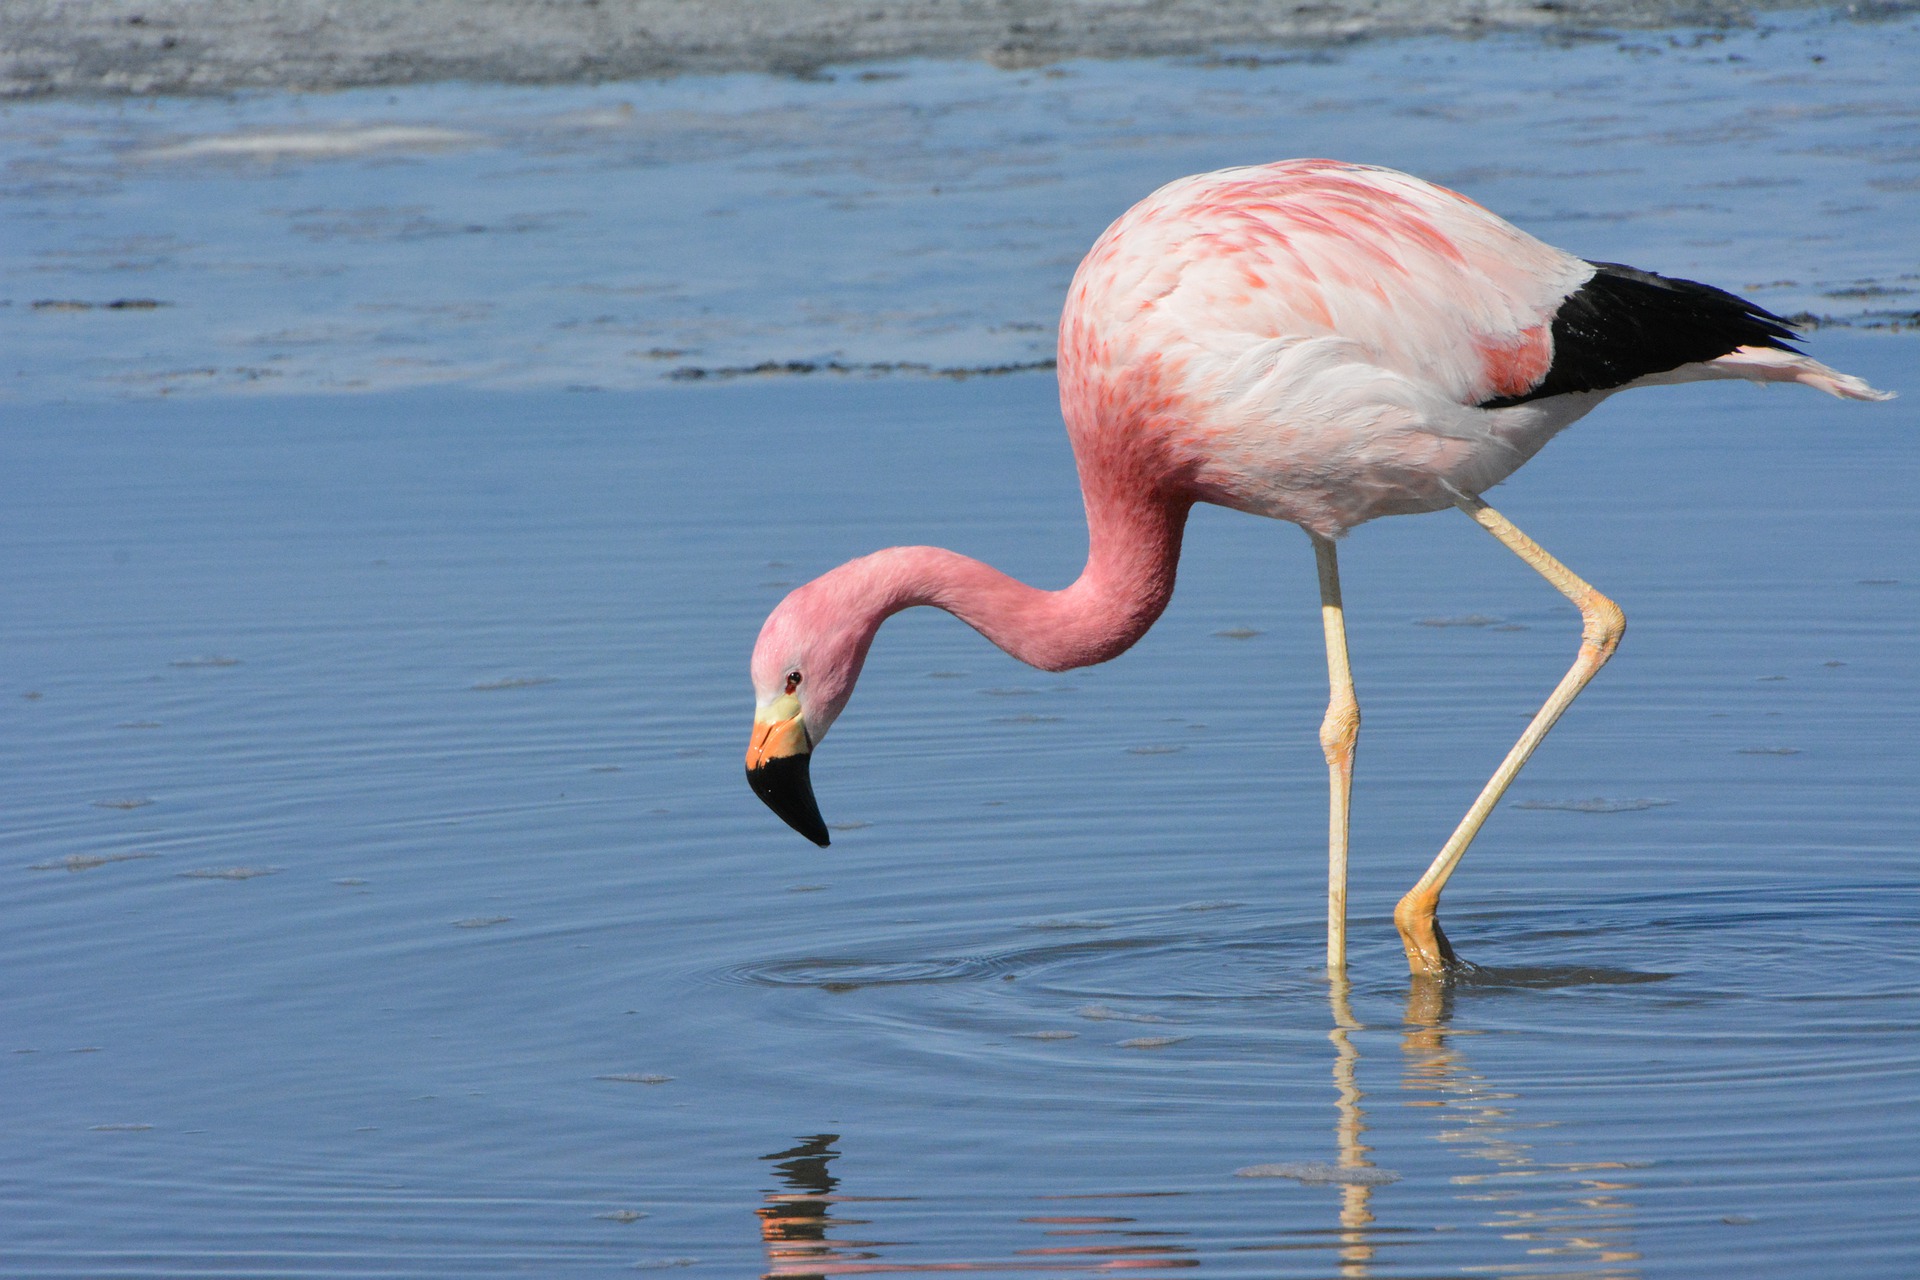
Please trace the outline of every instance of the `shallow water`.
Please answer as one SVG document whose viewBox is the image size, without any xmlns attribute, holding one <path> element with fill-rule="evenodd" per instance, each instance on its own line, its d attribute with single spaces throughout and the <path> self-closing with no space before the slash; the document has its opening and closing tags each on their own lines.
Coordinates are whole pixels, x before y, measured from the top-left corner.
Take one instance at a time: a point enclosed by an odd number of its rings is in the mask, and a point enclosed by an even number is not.
<svg viewBox="0 0 1920 1280">
<path fill-rule="evenodd" d="M 682 1259 L 712 1275 L 829 1273 L 762 1255 L 761 1235 L 818 1243 L 842 1270 L 961 1264 L 1043 1276 L 1128 1259 L 1226 1274 L 1662 1273 L 1731 1257 L 1756 1274 L 1902 1274 L 1920 1102 L 1914 704 L 1913 418 L 1746 388 L 1690 388 L 1613 403 L 1508 485 L 1502 507 L 1626 604 L 1630 642 L 1522 779 L 1448 896 L 1455 941 L 1489 971 L 1439 1003 L 1410 994 L 1386 912 L 1572 651 L 1574 615 L 1468 522 L 1440 515 L 1363 527 L 1344 556 L 1366 725 L 1356 828 L 1354 989 L 1333 1000 L 1321 972 L 1320 666 L 1306 541 L 1285 527 L 1204 511 L 1173 610 L 1132 655 L 1064 678 L 1025 671 L 943 616 L 897 618 L 815 771 L 835 845 L 815 852 L 762 812 L 739 779 L 744 649 L 782 582 L 867 545 L 929 536 L 1053 582 L 1070 573 L 1080 530 L 1046 375 L 964 383 L 761 384 L 630 395 L 428 393 L 319 400 L 51 408 L 7 436 L 5 794 L 8 829 L 6 1228 L 10 1275 L 576 1273 Z M 1370 1188 L 1234 1175 L 1249 1165 L 1346 1163 L 1399 1175 Z M 1905 342 L 1838 337 L 1821 350 L 1885 384 L 1903 376 Z M 837 519 L 792 501 L 832 483 L 847 500 Z M 730 483 L 711 482 L 712 437 L 736 449 Z"/>
<path fill-rule="evenodd" d="M 1365 721 L 1356 796 L 1352 985 L 1331 988 L 1321 970 L 1324 771 L 1315 735 L 1325 696 L 1312 566 L 1295 530 L 1217 511 L 1197 515 L 1173 607 L 1130 654 L 1066 676 L 1032 672 L 943 615 L 890 623 L 815 772 L 833 848 L 804 845 L 757 805 L 741 780 L 746 653 L 763 614 L 789 585 L 858 552 L 897 541 L 945 543 L 1037 582 L 1067 580 L 1085 549 L 1050 375 L 631 381 L 634 390 L 509 389 L 477 363 L 514 317 L 419 331 L 464 385 L 405 388 L 420 366 L 358 396 L 259 393 L 352 378 L 385 359 L 389 338 L 325 343 L 245 394 L 155 398 L 154 383 L 113 379 L 320 304 L 303 288 L 253 298 L 192 264 L 245 256 L 209 233 L 203 256 L 163 269 L 210 310 L 6 312 L 32 369 L 0 431 L 0 1275 L 553 1276 L 660 1269 L 714 1277 L 950 1271 L 1052 1278 L 1096 1269 L 1234 1276 L 1907 1276 L 1920 1249 L 1920 530 L 1913 518 L 1913 339 L 1885 332 L 1822 331 L 1814 349 L 1840 367 L 1910 394 L 1891 406 L 1736 385 L 1640 393 L 1605 405 L 1497 494 L 1519 525 L 1614 596 L 1631 630 L 1621 653 L 1540 752 L 1448 891 L 1443 915 L 1464 955 L 1485 967 L 1444 995 L 1408 985 L 1388 913 L 1572 654 L 1572 609 L 1471 524 L 1449 514 L 1358 529 L 1344 546 L 1348 611 Z M 1872 211 L 1812 213 L 1768 187 L 1730 186 L 1710 216 L 1722 269 L 1841 228 L 1818 278 L 1892 280 L 1913 269 L 1908 173 L 1885 116 L 1798 117 L 1728 167 L 1828 148 L 1819 191 L 1876 194 Z M 882 323 L 866 336 L 713 305 L 713 365 L 838 352 L 947 366 L 1026 358 L 992 345 L 983 319 L 945 339 Z M 242 207 L 288 183 L 376 188 L 399 172 L 461 192 L 466 161 L 288 163 L 167 179 L 191 208 Z M 1685 177 L 1646 161 L 1630 176 L 1542 176 L 1551 133 L 1527 135 L 1532 176 L 1499 179 L 1560 208 L 1627 207 Z M 1056 157 L 1060 170 L 1145 171 L 1244 140 L 1195 111 L 1197 141 Z M 1025 315 L 1029 258 L 979 249 L 969 316 Z M 123 199 L 156 216 L 152 179 L 67 196 L 109 238 L 138 232 Z M 151 347 L 98 339 L 71 361 L 26 326 L 154 321 Z M 1574 247 L 1618 257 L 1643 238 L 1664 254 L 1687 235 L 1654 218 L 1595 225 Z M 624 386 L 633 369 L 576 352 L 528 379 Z M 337 245 L 339 307 L 377 296 L 379 269 Z M 158 113 L 330 110 L 348 98 L 161 105 Z M 483 265 L 535 277 L 539 264 L 489 259 L 419 290 L 488 288 Z M 1544 75 L 1552 59 L 1625 53 L 1470 46 Z M 1411 45 L 1344 54 L 1349 69 L 1385 77 Z M 1210 70 L 1280 92 L 1301 69 Z M 1134 68 L 1146 94 L 1203 72 Z M 920 306 L 922 283 L 904 273 L 873 287 Z"/>
<path fill-rule="evenodd" d="M 1083 250 L 1124 207 L 1167 180 L 1218 167 L 1312 154 L 1383 163 L 1447 183 L 1572 251 L 1735 287 L 1777 311 L 1912 328 L 1920 291 L 1912 228 L 1920 223 L 1920 24 L 1912 16 L 1866 25 L 1803 17 L 1737 33 L 1650 33 L 1555 48 L 1516 38 L 1411 41 L 1212 62 L 1076 63 L 1027 73 L 929 61 L 863 68 L 809 81 L 738 76 L 544 90 L 470 86 L 99 104 L 51 102 L 0 108 L 0 398 L 309 391 L 432 385 L 634 388 L 765 364 L 968 369 L 1051 359 L 1059 300 Z"/>
</svg>

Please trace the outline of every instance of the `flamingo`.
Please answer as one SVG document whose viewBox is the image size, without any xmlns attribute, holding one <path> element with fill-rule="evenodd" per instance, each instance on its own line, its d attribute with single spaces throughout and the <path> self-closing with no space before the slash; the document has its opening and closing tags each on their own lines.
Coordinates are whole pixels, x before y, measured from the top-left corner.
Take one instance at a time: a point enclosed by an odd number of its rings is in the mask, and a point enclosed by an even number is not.
<svg viewBox="0 0 1920 1280">
<path fill-rule="evenodd" d="M 1618 647 L 1624 614 L 1486 503 L 1481 497 L 1608 396 L 1626 388 L 1716 379 L 1800 383 L 1848 400 L 1887 400 L 1890 395 L 1799 353 L 1784 319 L 1711 285 L 1580 258 L 1539 241 L 1458 193 L 1387 168 L 1309 158 L 1221 170 L 1170 182 L 1122 215 L 1096 240 L 1070 284 L 1057 339 L 1060 399 L 1082 486 L 1090 543 L 1085 571 L 1064 590 L 1037 590 L 969 557 L 936 547 L 892 547 L 848 562 L 790 592 L 764 622 L 750 662 L 757 709 L 745 765 L 751 788 L 782 820 L 822 847 L 830 841 L 810 785 L 810 756 L 846 706 L 877 628 L 894 612 L 926 604 L 954 614 L 1019 661 L 1054 672 L 1103 662 L 1129 649 L 1163 613 L 1173 591 L 1184 523 L 1194 503 L 1208 502 L 1301 525 L 1316 554 L 1331 694 L 1319 737 L 1329 769 L 1328 969 L 1344 972 L 1350 789 L 1360 718 L 1347 651 L 1335 544 L 1346 531 L 1375 517 L 1459 508 L 1576 605 L 1584 622 L 1577 658 L 1394 914 L 1412 974 L 1441 977 L 1463 966 L 1437 921 L 1438 898 L 1469 844 L 1550 727 Z"/>
</svg>

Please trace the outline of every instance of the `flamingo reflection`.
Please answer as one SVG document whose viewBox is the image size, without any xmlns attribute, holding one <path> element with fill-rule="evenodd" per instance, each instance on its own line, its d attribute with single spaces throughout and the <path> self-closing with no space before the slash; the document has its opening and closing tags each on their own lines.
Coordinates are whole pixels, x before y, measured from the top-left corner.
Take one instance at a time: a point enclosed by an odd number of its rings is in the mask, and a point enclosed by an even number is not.
<svg viewBox="0 0 1920 1280">
<path fill-rule="evenodd" d="M 1167 1209 L 1189 1203 L 1174 1191 L 1042 1196 L 1046 1208 L 1016 1220 L 1034 1242 L 957 1260 L 917 1260 L 939 1247 L 930 1240 L 881 1239 L 872 1218 L 888 1216 L 881 1205 L 916 1203 L 917 1197 L 844 1195 L 832 1163 L 841 1158 L 836 1133 L 813 1134 L 765 1157 L 779 1178 L 757 1211 L 767 1262 L 762 1280 L 823 1280 L 838 1276 L 955 1272 L 1052 1275 L 1079 1272 L 1152 1272 L 1199 1267 L 1207 1254 L 1330 1252 L 1341 1280 L 1369 1280 L 1384 1248 L 1398 1249 L 1402 1266 L 1426 1233 L 1414 1227 L 1377 1225 L 1374 1196 L 1388 1194 L 1395 1175 L 1373 1165 L 1357 1041 L 1368 1028 L 1358 1020 L 1345 976 L 1329 978 L 1336 1164 L 1295 1164 L 1279 1175 L 1338 1189 L 1337 1224 L 1285 1227 L 1269 1221 L 1239 1239 L 1196 1239 L 1191 1230 L 1156 1224 L 1140 1201 L 1165 1201 Z M 1468 1210 L 1457 1227 L 1491 1228 L 1499 1240 L 1514 1242 L 1541 1273 L 1582 1276 L 1584 1280 L 1636 1280 L 1639 1255 L 1630 1245 L 1632 1183 L 1619 1176 L 1631 1165 L 1607 1161 L 1556 1162 L 1540 1158 L 1526 1135 L 1553 1122 L 1525 1122 L 1514 1113 L 1515 1093 L 1497 1089 L 1471 1065 L 1459 1043 L 1475 1032 L 1452 1025 L 1459 984 L 1416 980 L 1409 991 L 1400 1038 L 1405 1106 L 1434 1109 L 1433 1138 L 1480 1167 L 1448 1178 Z M 1214 1208 L 1195 1205 L 1189 1212 L 1208 1216 Z"/>
<path fill-rule="evenodd" d="M 1619 1195 L 1636 1185 L 1618 1175 L 1637 1166 L 1617 1161 L 1556 1162 L 1539 1159 L 1521 1135 L 1554 1124 L 1521 1120 L 1510 1105 L 1519 1095 L 1497 1089 L 1471 1067 L 1455 1038 L 1474 1033 L 1451 1026 L 1456 992 L 1446 984 L 1417 978 L 1410 987 L 1405 1016 L 1403 1089 L 1426 1096 L 1407 1100 L 1408 1106 L 1444 1109 L 1442 1126 L 1434 1136 L 1458 1154 L 1497 1166 L 1491 1171 L 1457 1174 L 1451 1180 L 1463 1201 L 1499 1205 L 1482 1224 L 1523 1245 L 1530 1257 L 1559 1260 L 1554 1270 L 1570 1262 L 1593 1268 L 1576 1272 L 1586 1280 L 1631 1280 L 1641 1272 L 1630 1265 L 1641 1258 L 1629 1241 L 1633 1204 Z M 1543 1184 L 1552 1194 L 1564 1187 L 1570 1194 L 1560 1203 L 1541 1205 Z"/>
<path fill-rule="evenodd" d="M 1330 998 L 1334 1024 L 1328 1035 L 1337 1050 L 1333 1067 L 1337 1115 L 1335 1131 L 1339 1167 L 1343 1170 L 1371 1168 L 1370 1149 L 1360 1139 L 1366 1128 L 1358 1077 L 1359 1054 L 1351 1035 L 1362 1028 L 1352 1012 L 1350 985 L 1343 970 L 1331 972 Z M 1364 1280 L 1375 1250 L 1366 1229 L 1376 1220 L 1369 1204 L 1375 1185 L 1363 1180 L 1352 1180 L 1342 1184 L 1340 1275 L 1356 1280 Z"/>
<path fill-rule="evenodd" d="M 1047 1238 L 1075 1237 L 1077 1242 L 1015 1249 L 1004 1259 L 939 1262 L 888 1260 L 881 1249 L 912 1250 L 907 1242 L 841 1238 L 841 1229 L 872 1226 L 869 1219 L 845 1216 L 844 1206 L 906 1201 L 909 1197 L 848 1196 L 836 1192 L 839 1180 L 827 1166 L 842 1154 L 832 1148 L 840 1135 L 820 1134 L 799 1139 L 795 1146 L 762 1158 L 773 1163 L 784 1187 L 769 1192 L 757 1212 L 768 1264 L 764 1280 L 821 1280 L 833 1276 L 950 1272 L 1060 1272 L 1171 1269 L 1198 1266 L 1191 1245 L 1164 1242 L 1186 1232 L 1141 1228 L 1133 1215 L 1061 1212 L 1021 1218 L 1022 1224 L 1039 1227 Z M 1161 1198 L 1157 1192 L 1141 1196 L 1048 1197 L 1061 1200 L 1100 1200 Z"/>
</svg>

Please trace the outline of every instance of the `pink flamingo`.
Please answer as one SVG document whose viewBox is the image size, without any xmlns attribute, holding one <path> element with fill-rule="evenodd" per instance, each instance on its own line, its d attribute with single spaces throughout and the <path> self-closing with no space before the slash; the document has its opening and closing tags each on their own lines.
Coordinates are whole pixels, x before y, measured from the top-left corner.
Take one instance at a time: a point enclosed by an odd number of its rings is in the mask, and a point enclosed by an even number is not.
<svg viewBox="0 0 1920 1280">
<path fill-rule="evenodd" d="M 1058 339 L 1058 380 L 1089 523 L 1089 560 L 1077 581 L 1060 591 L 1036 590 L 966 556 L 934 547 L 894 547 L 851 561 L 792 591 L 766 619 L 751 660 L 757 710 L 746 765 L 751 787 L 784 821 L 821 846 L 829 841 L 809 783 L 809 757 L 846 705 L 878 626 L 898 610 L 927 604 L 953 613 L 1013 657 L 1051 672 L 1105 662 L 1133 645 L 1163 612 L 1173 590 L 1184 522 L 1197 501 L 1294 522 L 1308 533 L 1317 557 L 1331 692 L 1320 736 L 1330 773 L 1328 964 L 1343 970 L 1349 797 L 1359 714 L 1348 663 L 1335 546 L 1344 531 L 1379 516 L 1459 507 L 1574 602 L 1585 620 L 1578 657 L 1394 915 L 1413 973 L 1440 976 L 1459 963 L 1437 921 L 1437 901 L 1454 867 L 1512 780 L 1562 712 L 1612 654 L 1625 627 L 1621 610 L 1480 500 L 1566 427 L 1622 388 L 1715 379 L 1802 383 L 1848 400 L 1890 397 L 1795 351 L 1783 319 L 1711 286 L 1579 258 L 1538 241 L 1459 194 L 1392 170 L 1321 160 L 1298 160 L 1192 176 L 1164 186 L 1111 224 L 1080 265 L 1067 296 Z"/>
</svg>

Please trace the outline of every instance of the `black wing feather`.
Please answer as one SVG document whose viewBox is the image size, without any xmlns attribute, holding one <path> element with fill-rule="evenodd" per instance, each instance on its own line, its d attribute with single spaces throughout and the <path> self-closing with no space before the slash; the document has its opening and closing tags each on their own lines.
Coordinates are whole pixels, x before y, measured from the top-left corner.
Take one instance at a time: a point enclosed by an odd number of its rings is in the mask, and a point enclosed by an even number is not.
<svg viewBox="0 0 1920 1280">
<path fill-rule="evenodd" d="M 1783 319 L 1738 296 L 1706 284 L 1663 276 L 1615 263 L 1594 263 L 1596 274 L 1564 301 L 1552 320 L 1553 361 L 1543 379 L 1524 394 L 1484 400 L 1478 408 L 1500 408 L 1567 393 L 1614 389 L 1645 376 L 1720 357 L 1746 345 L 1796 351 L 1789 343 L 1798 337 Z"/>
</svg>

